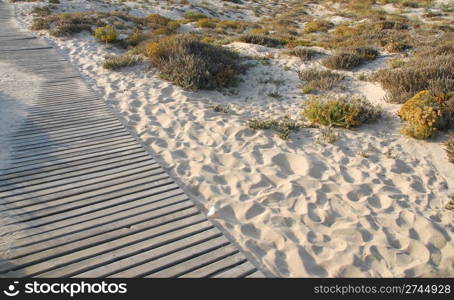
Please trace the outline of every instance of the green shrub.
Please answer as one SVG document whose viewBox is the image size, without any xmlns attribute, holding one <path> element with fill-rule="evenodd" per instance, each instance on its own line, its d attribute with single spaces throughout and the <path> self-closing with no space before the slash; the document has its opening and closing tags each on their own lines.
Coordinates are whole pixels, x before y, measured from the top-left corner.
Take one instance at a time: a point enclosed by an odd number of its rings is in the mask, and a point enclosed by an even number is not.
<svg viewBox="0 0 454 300">
<path fill-rule="evenodd" d="M 270 120 L 258 119 L 252 119 L 248 121 L 247 126 L 252 129 L 257 130 L 268 130 L 270 129 L 276 131 L 278 135 L 281 139 L 287 140 L 291 132 L 299 129 L 300 125 L 295 121 L 287 117 L 283 117 L 285 118 L 275 120 L 271 119 Z"/>
<path fill-rule="evenodd" d="M 200 28 L 216 28 L 218 21 L 217 19 L 203 18 L 205 19 L 200 19 L 195 23 L 195 27 Z"/>
<path fill-rule="evenodd" d="M 116 40 L 118 36 L 118 32 L 115 30 L 113 26 L 109 25 L 105 26 L 96 28 L 95 33 L 95 38 L 96 38 L 101 41 L 107 43 L 112 42 Z"/>
<path fill-rule="evenodd" d="M 239 62 L 239 58 L 236 54 L 225 48 L 208 44 L 201 42 L 191 35 L 180 34 L 160 39 L 158 42 L 150 43 L 147 47 L 147 54 L 150 58 L 151 64 L 158 69 L 162 78 L 173 82 L 189 90 L 208 89 L 215 89 L 228 87 L 234 85 L 237 81 L 237 77 L 244 69 Z"/>
<path fill-rule="evenodd" d="M 168 23 L 172 21 L 172 19 L 162 16 L 158 14 L 151 14 L 146 17 L 146 21 L 148 25 L 157 25 L 164 26 L 168 24 Z"/>
<path fill-rule="evenodd" d="M 195 20 L 207 18 L 207 16 L 202 13 L 195 11 L 187 11 L 189 12 L 185 12 L 184 15 L 185 18 L 191 20 Z"/>
<path fill-rule="evenodd" d="M 418 93 L 416 95 L 405 102 L 398 113 L 399 117 L 406 122 L 401 131 L 404 134 L 419 139 L 426 139 L 432 136 L 436 131 L 447 128 L 454 123 L 454 98 L 447 96 L 441 97 L 432 95 L 430 91 L 425 90 Z"/>
<path fill-rule="evenodd" d="M 329 126 L 348 128 L 361 125 L 366 122 L 378 119 L 381 115 L 381 111 L 376 107 L 367 102 L 361 98 L 355 98 L 351 99 L 345 98 L 322 98 L 314 96 L 306 103 L 302 112 L 302 117 L 314 124 Z"/>
<path fill-rule="evenodd" d="M 454 212 L 454 195 L 453 195 L 449 197 L 451 198 L 450 199 L 447 205 L 446 204 L 446 209 L 450 210 Z"/>
<path fill-rule="evenodd" d="M 283 40 L 277 39 L 262 35 L 257 35 L 247 34 L 239 37 L 239 41 L 247 43 L 260 45 L 270 47 L 277 47 L 281 46 L 286 43 Z"/>
<path fill-rule="evenodd" d="M 143 59 L 140 55 L 122 54 L 124 55 L 114 56 L 107 56 L 105 62 L 103 62 L 102 67 L 106 69 L 115 70 L 122 68 L 136 65 L 143 61 Z"/>
</svg>

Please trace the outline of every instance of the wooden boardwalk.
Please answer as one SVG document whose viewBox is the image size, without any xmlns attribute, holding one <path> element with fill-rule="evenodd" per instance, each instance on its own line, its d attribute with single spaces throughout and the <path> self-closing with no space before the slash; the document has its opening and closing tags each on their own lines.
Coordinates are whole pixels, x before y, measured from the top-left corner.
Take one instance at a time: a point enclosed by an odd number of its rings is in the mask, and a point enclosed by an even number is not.
<svg viewBox="0 0 454 300">
<path fill-rule="evenodd" d="M 45 79 L 40 88 L 38 98 L 25 121 L 11 137 L 10 142 L 14 151 L 9 165 L 0 172 L 0 238 L 12 240 L 8 245 L 0 245 L 0 277 L 263 277 L 263 273 L 208 219 L 146 151 L 131 135 L 65 59 L 44 41 L 21 31 L 11 23 L 12 13 L 7 5 L 0 3 L 0 62 L 9 62 L 25 72 L 41 75 Z"/>
</svg>

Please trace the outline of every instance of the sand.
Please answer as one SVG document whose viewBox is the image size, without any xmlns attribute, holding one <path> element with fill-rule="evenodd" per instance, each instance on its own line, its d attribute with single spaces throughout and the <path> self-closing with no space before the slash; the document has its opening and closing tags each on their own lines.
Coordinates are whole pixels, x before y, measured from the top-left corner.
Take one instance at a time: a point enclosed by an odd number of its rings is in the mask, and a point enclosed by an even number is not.
<svg viewBox="0 0 454 300">
<path fill-rule="evenodd" d="M 304 63 L 266 47 L 239 43 L 228 45 L 243 54 L 274 57 L 269 65 L 258 64 L 245 74 L 239 87 L 225 92 L 189 92 L 161 79 L 145 65 L 124 69 L 118 72 L 104 70 L 101 66 L 104 55 L 116 52 L 96 42 L 87 33 L 68 40 L 46 38 L 68 58 L 129 129 L 137 135 L 190 197 L 204 206 L 211 217 L 233 236 L 240 245 L 276 276 L 289 277 L 377 277 L 454 276 L 454 213 L 444 208 L 450 194 L 454 193 L 454 168 L 448 162 L 440 141 L 417 141 L 399 134 L 400 122 L 395 113 L 399 106 L 384 103 L 385 91 L 378 85 L 357 80 L 357 75 L 385 67 L 390 55 L 385 55 L 373 64 L 345 73 L 349 78 L 342 83 L 349 89 L 335 89 L 332 93 L 362 95 L 385 109 L 385 117 L 378 122 L 352 130 L 336 130 L 341 138 L 333 144 L 320 142 L 320 130 L 307 128 L 292 134 L 290 140 L 284 141 L 271 132 L 250 130 L 244 125 L 252 117 L 276 117 L 286 115 L 296 119 L 306 96 L 300 93 L 296 71 L 313 66 L 319 66 L 318 62 Z M 17 16 L 26 27 L 29 20 L 27 10 L 30 5 L 15 4 Z M 214 112 L 213 105 L 228 105 L 229 113 Z M 279 100 L 268 95 L 276 91 L 283 96 Z"/>
</svg>

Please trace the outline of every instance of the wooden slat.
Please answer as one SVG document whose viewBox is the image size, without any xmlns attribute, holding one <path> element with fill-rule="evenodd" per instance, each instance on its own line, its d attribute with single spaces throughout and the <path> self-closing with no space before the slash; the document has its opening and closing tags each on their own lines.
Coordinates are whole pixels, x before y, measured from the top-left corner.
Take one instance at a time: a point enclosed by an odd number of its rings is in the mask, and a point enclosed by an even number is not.
<svg viewBox="0 0 454 300">
<path fill-rule="evenodd" d="M 195 278 L 208 277 L 220 272 L 220 271 L 227 270 L 242 264 L 247 259 L 240 253 L 238 253 L 227 257 L 206 266 L 197 269 L 191 272 L 184 274 L 179 277 L 186 278 Z"/>
</svg>

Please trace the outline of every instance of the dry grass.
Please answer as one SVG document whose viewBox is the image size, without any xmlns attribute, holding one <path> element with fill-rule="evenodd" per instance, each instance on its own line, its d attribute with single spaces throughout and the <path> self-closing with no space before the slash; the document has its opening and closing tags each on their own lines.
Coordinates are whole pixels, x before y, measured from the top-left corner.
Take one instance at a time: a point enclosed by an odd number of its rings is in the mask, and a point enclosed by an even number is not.
<svg viewBox="0 0 454 300">
<path fill-rule="evenodd" d="M 387 69 L 378 71 L 373 75 L 371 79 L 379 82 L 388 93 L 388 100 L 393 103 L 402 103 L 417 93 L 423 90 L 433 90 L 437 93 L 446 93 L 454 90 L 454 56 L 449 55 L 442 55 L 433 57 L 429 56 L 423 57 L 417 57 L 409 61 L 399 68 L 395 69 Z"/>
<path fill-rule="evenodd" d="M 358 47 L 354 48 L 346 49 L 332 56 L 328 57 L 321 62 L 326 67 L 337 70 L 347 70 L 352 69 L 361 65 L 367 61 L 375 60 L 378 57 L 379 53 L 376 49 L 368 47 Z"/>
<path fill-rule="evenodd" d="M 332 56 L 330 56 L 326 58 L 322 61 L 322 65 L 323 65 L 328 68 L 338 70 L 347 70 L 352 69 L 359 66 L 364 63 L 364 59 L 360 56 L 354 53 L 345 52 L 341 52 Z"/>
<path fill-rule="evenodd" d="M 260 45 L 270 47 L 277 47 L 281 46 L 285 44 L 285 41 L 263 35 L 245 34 L 247 35 L 243 35 L 238 38 L 239 41 L 247 43 Z"/>
<path fill-rule="evenodd" d="M 92 32 L 92 28 L 95 26 L 105 26 L 106 24 L 100 20 L 99 14 L 93 13 L 61 13 L 59 14 L 42 14 L 34 19 L 31 28 L 33 30 L 49 30 L 50 35 L 57 37 L 66 37 L 83 31 L 87 31 Z"/>
<path fill-rule="evenodd" d="M 114 56 L 107 56 L 105 62 L 103 62 L 102 67 L 106 69 L 113 70 L 117 70 L 121 68 L 132 66 L 136 65 L 142 62 L 143 60 L 142 56 L 136 55 L 126 54 L 122 54 L 124 55 Z"/>
<path fill-rule="evenodd" d="M 284 54 L 297 57 L 301 59 L 303 61 L 309 61 L 313 59 L 318 55 L 320 54 L 320 53 L 314 50 L 307 48 L 295 48 L 284 52 Z"/>
<path fill-rule="evenodd" d="M 358 126 L 366 122 L 378 119 L 381 115 L 381 110 L 367 102 L 362 98 L 354 98 L 350 99 L 345 97 L 337 98 L 328 98 L 316 97 L 314 96 L 306 103 L 302 112 L 302 117 L 312 123 L 319 125 L 348 128 Z"/>
<path fill-rule="evenodd" d="M 314 89 L 319 90 L 325 91 L 331 89 L 344 79 L 344 75 L 328 70 L 322 70 L 313 68 L 306 70 L 302 71 L 298 71 L 298 75 L 301 81 L 305 81 L 304 88 L 312 90 Z"/>
<path fill-rule="evenodd" d="M 228 87 L 236 84 L 238 75 L 245 69 L 240 64 L 240 58 L 234 53 L 225 48 L 204 43 L 195 38 L 194 36 L 181 34 L 168 37 L 161 39 L 157 42 L 151 43 L 147 46 L 147 54 L 149 57 L 152 65 L 158 69 L 161 77 L 187 89 L 191 90 L 206 89 L 218 89 Z"/>
</svg>

